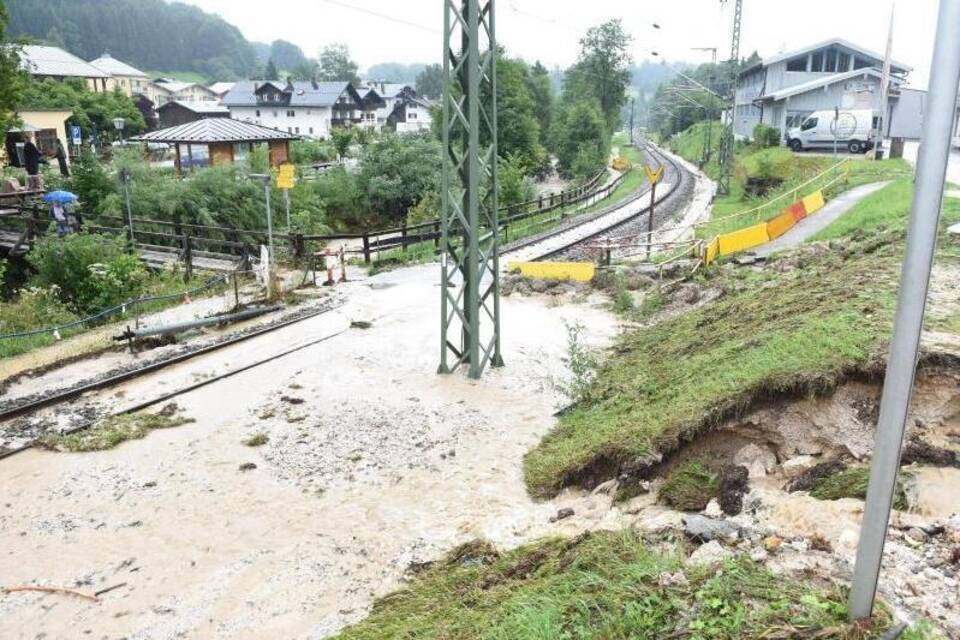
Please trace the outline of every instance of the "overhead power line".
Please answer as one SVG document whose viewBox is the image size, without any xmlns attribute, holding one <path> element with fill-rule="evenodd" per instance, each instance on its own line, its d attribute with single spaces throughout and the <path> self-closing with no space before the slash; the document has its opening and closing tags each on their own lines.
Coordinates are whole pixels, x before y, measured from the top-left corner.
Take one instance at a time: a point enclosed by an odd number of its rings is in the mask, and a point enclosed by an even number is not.
<svg viewBox="0 0 960 640">
<path fill-rule="evenodd" d="M 345 2 L 338 0 L 322 0 L 326 3 L 357 12 L 376 17 L 392 22 L 418 29 L 438 35 L 442 35 L 442 30 L 394 16 L 382 13 L 361 7 L 351 5 Z"/>
</svg>

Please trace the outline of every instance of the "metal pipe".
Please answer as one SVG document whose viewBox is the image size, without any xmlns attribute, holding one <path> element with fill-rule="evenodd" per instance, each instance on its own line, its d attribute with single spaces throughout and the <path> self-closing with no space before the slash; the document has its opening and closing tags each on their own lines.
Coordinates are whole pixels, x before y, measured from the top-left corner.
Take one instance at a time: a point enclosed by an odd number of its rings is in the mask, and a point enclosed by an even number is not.
<svg viewBox="0 0 960 640">
<path fill-rule="evenodd" d="M 953 33 L 960 24 L 960 0 L 941 0 L 931 73 L 929 99 L 918 162 L 916 182 L 892 340 L 881 402 L 868 490 L 850 597 L 850 617 L 854 620 L 870 617 L 872 613 L 900 459 L 903 440 L 913 389 L 926 301 L 935 248 L 947 166 L 960 72 L 960 48 Z"/>
<path fill-rule="evenodd" d="M 134 338 L 142 338 L 154 336 L 172 335 L 199 328 L 216 325 L 233 323 L 256 317 L 282 309 L 282 306 L 275 306 L 254 308 L 235 313 L 153 327 L 133 330 L 129 330 L 122 335 L 114 338 L 119 341 Z"/>
</svg>

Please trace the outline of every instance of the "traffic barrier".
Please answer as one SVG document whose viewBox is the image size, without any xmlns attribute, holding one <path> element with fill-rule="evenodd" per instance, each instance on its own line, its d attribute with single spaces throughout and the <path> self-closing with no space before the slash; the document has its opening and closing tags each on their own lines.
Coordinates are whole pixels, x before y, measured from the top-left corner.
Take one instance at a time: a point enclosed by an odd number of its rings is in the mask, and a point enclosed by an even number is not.
<svg viewBox="0 0 960 640">
<path fill-rule="evenodd" d="M 789 206 L 787 209 L 793 217 L 796 224 L 806 218 L 808 214 L 802 201 L 798 201 Z"/>
<path fill-rule="evenodd" d="M 814 193 L 809 195 L 802 200 L 803 207 L 807 215 L 810 215 L 822 209 L 825 205 L 825 199 L 822 190 L 819 190 Z"/>
<path fill-rule="evenodd" d="M 720 235 L 718 238 L 720 255 L 724 256 L 764 244 L 770 241 L 767 223 L 762 223 L 734 232 Z"/>
<path fill-rule="evenodd" d="M 589 262 L 522 262 L 509 264 L 509 271 L 519 271 L 524 277 L 548 280 L 569 280 L 581 282 L 589 282 L 594 278 L 596 266 Z"/>
<path fill-rule="evenodd" d="M 794 208 L 789 207 L 776 217 L 771 220 L 767 223 L 768 235 L 771 240 L 779 238 L 796 225 L 797 221 L 795 217 Z"/>
<path fill-rule="evenodd" d="M 704 254 L 704 262 L 708 266 L 720 256 L 720 244 L 719 237 L 715 237 L 713 240 L 707 243 Z"/>
</svg>

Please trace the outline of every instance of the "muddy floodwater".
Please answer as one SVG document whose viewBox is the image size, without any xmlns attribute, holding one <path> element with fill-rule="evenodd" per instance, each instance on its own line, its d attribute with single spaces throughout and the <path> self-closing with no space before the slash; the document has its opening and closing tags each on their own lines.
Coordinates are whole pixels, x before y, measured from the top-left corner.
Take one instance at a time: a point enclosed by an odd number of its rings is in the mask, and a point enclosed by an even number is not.
<svg viewBox="0 0 960 640">
<path fill-rule="evenodd" d="M 438 376 L 439 268 L 428 265 L 346 285 L 347 305 L 337 311 L 105 392 L 110 398 L 145 399 L 298 345 L 329 336 L 326 342 L 176 399 L 182 414 L 197 421 L 103 452 L 77 455 L 33 450 L 0 462 L 0 574 L 3 586 L 34 584 L 73 587 L 89 593 L 120 585 L 93 604 L 68 595 L 16 593 L 0 597 L 0 638 L 99 638 L 320 638 L 363 616 L 373 598 L 396 588 L 411 563 L 431 560 L 462 541 L 482 536 L 506 547 L 608 518 L 609 502 L 592 496 L 566 495 L 545 504 L 529 500 L 522 481 L 522 456 L 551 428 L 561 398 L 551 381 L 565 374 L 566 323 L 581 322 L 585 341 L 603 346 L 617 333 L 616 321 L 597 299 L 557 307 L 546 298 L 504 300 L 504 367 L 474 383 L 462 375 Z M 559 508 L 573 504 L 578 511 L 578 523 L 549 523 Z M 258 448 L 244 446 L 243 439 L 263 433 L 269 442 Z M 369 329 L 350 328 L 356 319 L 373 323 Z"/>
</svg>

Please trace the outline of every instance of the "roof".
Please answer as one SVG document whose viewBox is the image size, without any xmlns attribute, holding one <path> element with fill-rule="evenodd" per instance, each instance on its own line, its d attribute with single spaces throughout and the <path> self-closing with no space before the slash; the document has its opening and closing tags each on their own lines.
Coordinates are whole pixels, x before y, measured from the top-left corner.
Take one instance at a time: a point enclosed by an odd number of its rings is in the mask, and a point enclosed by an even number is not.
<svg viewBox="0 0 960 640">
<path fill-rule="evenodd" d="M 104 53 L 101 57 L 90 62 L 90 64 L 104 72 L 113 76 L 125 76 L 147 78 L 147 74 L 129 65 L 114 58 L 108 53 Z"/>
<path fill-rule="evenodd" d="M 841 38 L 832 38 L 796 50 L 780 53 L 764 59 L 759 63 L 741 72 L 741 76 L 759 66 L 769 66 L 776 63 L 813 52 L 820 49 L 835 45 L 848 49 L 861 56 L 883 61 L 885 56 L 877 53 Z M 894 72 L 910 73 L 914 68 L 893 59 L 892 66 Z"/>
<path fill-rule="evenodd" d="M 275 140 L 300 140 L 300 136 L 259 125 L 226 118 L 209 118 L 143 134 L 130 139 L 134 141 L 176 143 L 251 142 L 261 142 Z"/>
<path fill-rule="evenodd" d="M 328 107 L 336 104 L 338 98 L 348 90 L 350 83 L 345 81 L 325 82 L 296 81 L 291 83 L 293 90 L 290 94 L 290 107 Z M 249 107 L 258 106 L 256 90 L 268 84 L 274 87 L 280 92 L 286 92 L 288 86 L 282 83 L 274 82 L 252 81 L 237 81 L 222 100 L 223 104 L 232 107 Z"/>
<path fill-rule="evenodd" d="M 170 105 L 178 105 L 191 111 L 198 114 L 229 114 L 229 109 L 225 106 L 213 101 L 197 101 L 175 100 L 166 103 L 157 109 L 159 111 L 163 110 Z"/>
<path fill-rule="evenodd" d="M 109 74 L 62 49 L 57 47 L 37 45 L 24 45 L 21 49 L 21 66 L 32 75 L 43 76 L 94 78 L 110 78 Z"/>
<path fill-rule="evenodd" d="M 842 73 L 832 74 L 803 83 L 795 85 L 761 96 L 759 100 L 772 100 L 777 101 L 846 80 L 861 76 L 871 76 L 882 80 L 882 73 L 874 69 L 866 68 Z"/>
<path fill-rule="evenodd" d="M 214 93 L 220 95 L 224 94 L 230 90 L 234 86 L 235 82 L 225 82 L 221 81 L 208 86 L 207 88 Z"/>
<path fill-rule="evenodd" d="M 158 80 L 153 83 L 156 84 L 164 88 L 172 93 L 177 93 L 195 85 L 195 83 L 186 82 L 171 80 Z"/>
</svg>

